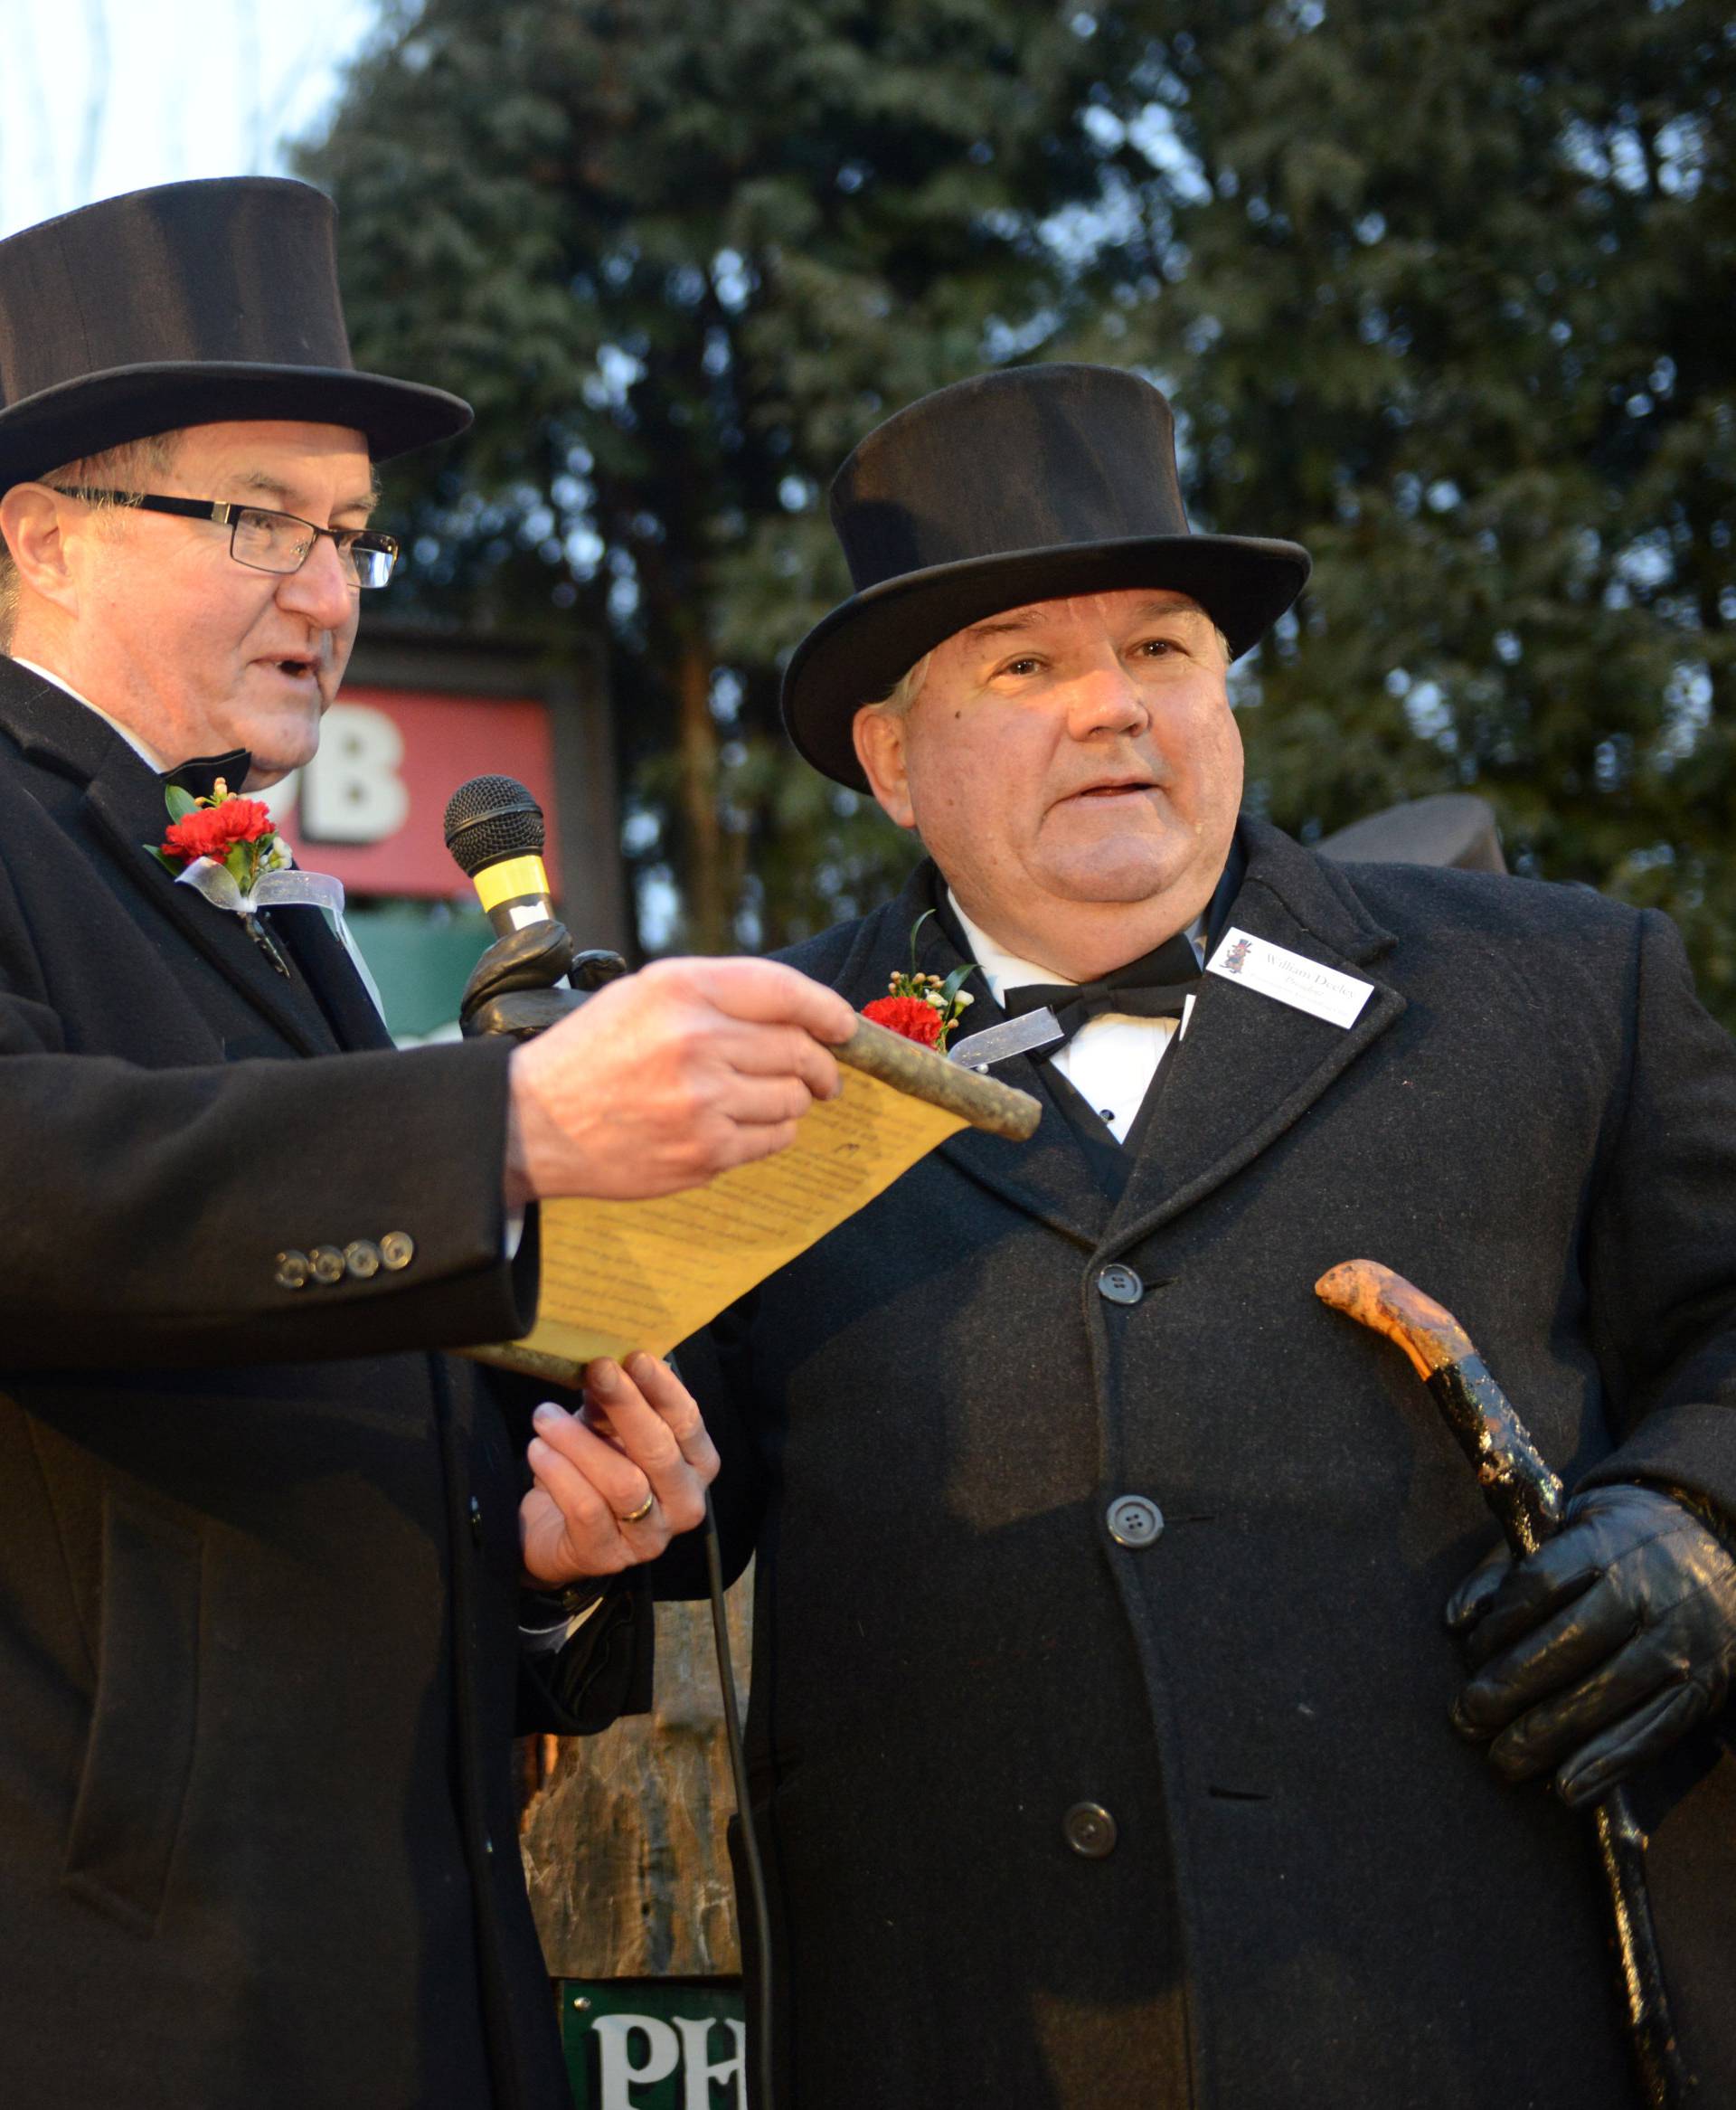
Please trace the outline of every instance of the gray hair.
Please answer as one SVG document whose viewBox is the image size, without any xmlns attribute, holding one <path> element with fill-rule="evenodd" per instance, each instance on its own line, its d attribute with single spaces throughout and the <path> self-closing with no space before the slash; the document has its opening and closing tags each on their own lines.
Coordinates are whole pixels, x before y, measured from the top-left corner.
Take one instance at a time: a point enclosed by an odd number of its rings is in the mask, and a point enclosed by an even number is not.
<svg viewBox="0 0 1736 2110">
<path fill-rule="evenodd" d="M 168 431 L 133 440 L 66 464 L 31 480 L 61 490 L 84 486 L 125 489 L 148 483 L 153 476 L 172 469 L 180 438 L 179 431 Z M 0 538 L 0 653 L 10 649 L 22 602 L 23 579 L 4 538 Z M 117 514 L 125 509 L 114 500 L 91 501 L 98 514 Z"/>
<path fill-rule="evenodd" d="M 903 716 L 911 707 L 926 680 L 933 656 L 931 649 L 920 658 L 892 687 L 887 693 L 869 706 L 890 715 Z"/>
</svg>

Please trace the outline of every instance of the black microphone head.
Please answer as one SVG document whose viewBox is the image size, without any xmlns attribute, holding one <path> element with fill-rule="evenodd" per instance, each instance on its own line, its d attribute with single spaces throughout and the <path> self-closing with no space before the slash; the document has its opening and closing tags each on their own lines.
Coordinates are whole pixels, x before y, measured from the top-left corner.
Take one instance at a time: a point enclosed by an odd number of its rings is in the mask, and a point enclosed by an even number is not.
<svg viewBox="0 0 1736 2110">
<path fill-rule="evenodd" d="M 517 781 L 504 775 L 486 775 L 466 781 L 452 796 L 444 813 L 444 835 L 447 847 L 460 868 L 469 876 L 509 857 L 541 856 L 546 840 L 543 813 L 530 791 Z"/>
</svg>

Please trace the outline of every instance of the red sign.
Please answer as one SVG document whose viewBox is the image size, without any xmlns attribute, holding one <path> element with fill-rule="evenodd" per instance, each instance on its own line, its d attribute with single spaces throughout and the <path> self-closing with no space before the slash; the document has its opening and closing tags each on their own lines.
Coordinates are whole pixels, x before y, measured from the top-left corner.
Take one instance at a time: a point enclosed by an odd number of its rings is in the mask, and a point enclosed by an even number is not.
<svg viewBox="0 0 1736 2110">
<path fill-rule="evenodd" d="M 346 689 L 326 714 L 318 754 L 310 764 L 267 795 L 286 840 L 302 866 L 340 878 L 349 896 L 404 895 L 474 900 L 473 891 L 445 847 L 442 818 L 451 793 L 473 776 L 501 773 L 522 781 L 542 808 L 549 831 L 545 859 L 556 897 L 561 892 L 552 735 L 545 705 L 530 699 L 495 699 L 358 687 Z"/>
</svg>

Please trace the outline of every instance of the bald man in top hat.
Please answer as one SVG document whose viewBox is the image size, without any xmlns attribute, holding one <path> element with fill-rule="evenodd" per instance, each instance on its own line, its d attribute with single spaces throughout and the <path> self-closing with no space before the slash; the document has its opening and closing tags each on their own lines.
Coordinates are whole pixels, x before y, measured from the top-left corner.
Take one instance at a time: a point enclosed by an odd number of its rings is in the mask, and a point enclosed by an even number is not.
<svg viewBox="0 0 1736 2110">
<path fill-rule="evenodd" d="M 1618 2110 L 1636 2102 L 1584 1809 L 1625 1775 L 1650 1840 L 1651 1890 L 1684 2057 L 1705 2102 L 1736 2102 L 1736 1769 L 1727 1751 L 1736 1500 L 1736 1051 L 1696 1004 L 1674 926 L 1590 894 L 1478 874 L 1328 863 L 1240 808 L 1242 762 L 1225 677 L 1301 590 L 1308 560 L 1292 543 L 1189 534 L 1177 491 L 1168 404 L 1141 379 L 1099 367 L 1037 365 L 943 389 L 871 432 L 839 473 L 832 509 L 858 590 L 796 650 L 784 695 L 795 743 L 830 779 L 871 793 L 929 853 L 897 900 L 787 956 L 859 1005 L 909 960 L 975 995 L 954 1053 L 1043 1100 L 1030 1145 L 966 1131 L 677 1353 L 724 1458 L 716 1499 L 735 1565 L 759 1547 L 750 1751 L 771 1914 L 776 2066 L 783 2110 Z M 1575 1492 L 1571 1528 L 1508 1579 L 1499 1560 L 1454 1592 L 1496 1536 L 1477 1488 L 1401 1357 L 1315 1299 L 1325 1269 L 1366 1254 L 1452 1307 Z M 659 1570 L 672 1593 L 699 1581 L 681 1544 Z"/>
<path fill-rule="evenodd" d="M 669 1192 L 788 1142 L 853 1021 L 842 1000 L 767 962 L 671 963 L 613 983 L 543 1038 L 395 1053 L 345 951 L 313 906 L 231 915 L 162 868 L 166 791 L 265 787 L 310 757 L 354 638 L 361 590 L 383 584 L 395 548 L 371 527 L 375 463 L 461 431 L 467 407 L 436 390 L 354 371 L 336 297 L 330 203 L 305 185 L 252 180 L 172 185 L 89 207 L 0 245 L 0 2096 L 9 2107 L 554 2110 L 570 2100 L 516 1851 L 508 1739 L 522 1727 L 581 1730 L 644 1698 L 643 1592 L 599 1590 L 697 1519 L 715 1459 L 691 1400 L 662 1365 L 592 1366 L 611 1441 L 556 1405 L 536 1409 L 428 1349 L 522 1334 L 534 1312 L 539 1197 Z"/>
</svg>

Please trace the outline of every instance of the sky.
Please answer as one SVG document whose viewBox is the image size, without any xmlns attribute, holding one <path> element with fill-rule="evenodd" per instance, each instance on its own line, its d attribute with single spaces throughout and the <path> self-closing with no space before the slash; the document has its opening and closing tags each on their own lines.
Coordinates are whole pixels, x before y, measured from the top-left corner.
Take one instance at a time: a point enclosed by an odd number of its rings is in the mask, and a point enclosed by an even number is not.
<svg viewBox="0 0 1736 2110">
<path fill-rule="evenodd" d="M 153 184 L 213 175 L 283 172 L 285 141 L 318 128 L 339 89 L 343 64 L 364 43 L 379 15 L 373 0 L 0 0 L 0 237 L 78 205 Z"/>
</svg>

